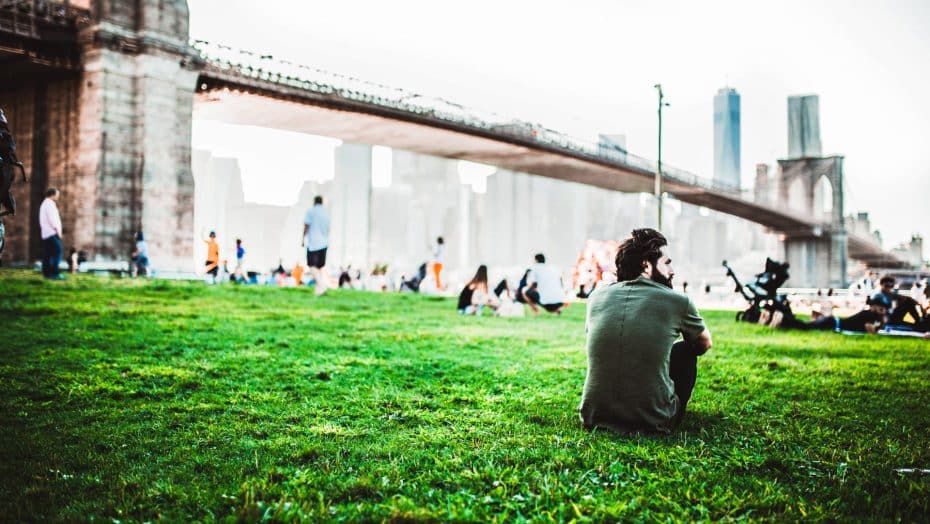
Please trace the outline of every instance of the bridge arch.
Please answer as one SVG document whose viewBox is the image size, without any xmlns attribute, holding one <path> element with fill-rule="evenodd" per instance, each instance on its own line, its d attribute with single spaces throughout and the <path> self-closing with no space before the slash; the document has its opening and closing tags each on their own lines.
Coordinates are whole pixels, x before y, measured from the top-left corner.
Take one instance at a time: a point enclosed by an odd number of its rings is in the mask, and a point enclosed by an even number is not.
<svg viewBox="0 0 930 524">
<path fill-rule="evenodd" d="M 799 177 L 796 177 L 788 183 L 787 194 L 787 208 L 793 211 L 803 214 L 811 214 L 810 203 L 807 193 L 806 181 Z"/>
<path fill-rule="evenodd" d="M 815 219 L 830 221 L 834 206 L 834 189 L 829 177 L 825 175 L 821 175 L 814 186 L 813 195 L 813 215 Z"/>
</svg>

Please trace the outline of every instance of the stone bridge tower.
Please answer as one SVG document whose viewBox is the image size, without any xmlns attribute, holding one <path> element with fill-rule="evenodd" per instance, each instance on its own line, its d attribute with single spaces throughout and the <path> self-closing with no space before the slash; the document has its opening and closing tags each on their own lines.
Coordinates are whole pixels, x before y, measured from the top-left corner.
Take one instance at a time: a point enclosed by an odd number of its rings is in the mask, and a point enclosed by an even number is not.
<svg viewBox="0 0 930 524">
<path fill-rule="evenodd" d="M 785 232 L 785 259 L 791 264 L 789 286 L 796 287 L 845 287 L 847 275 L 847 234 L 845 228 L 843 202 L 843 156 L 830 156 L 826 157 L 808 157 L 778 160 L 779 169 L 774 200 L 777 207 L 812 218 L 823 225 L 810 230 Z"/>
<path fill-rule="evenodd" d="M 87 251 L 91 260 L 104 262 L 126 260 L 133 247 L 133 233 L 144 231 L 153 265 L 160 268 L 190 268 L 193 232 L 193 180 L 190 161 L 192 106 L 198 73 L 196 58 L 189 46 L 189 21 L 187 0 L 87 0 L 88 14 L 76 24 L 69 47 L 58 53 L 65 58 L 32 67 L 18 84 L 13 78 L 0 89 L 0 104 L 6 111 L 33 182 L 27 188 L 17 183 L 16 196 L 22 211 L 7 223 L 9 241 L 4 263 L 31 262 L 39 256 L 39 238 L 36 215 L 45 189 L 50 186 L 62 189 L 61 209 L 64 226 L 63 247 Z"/>
</svg>

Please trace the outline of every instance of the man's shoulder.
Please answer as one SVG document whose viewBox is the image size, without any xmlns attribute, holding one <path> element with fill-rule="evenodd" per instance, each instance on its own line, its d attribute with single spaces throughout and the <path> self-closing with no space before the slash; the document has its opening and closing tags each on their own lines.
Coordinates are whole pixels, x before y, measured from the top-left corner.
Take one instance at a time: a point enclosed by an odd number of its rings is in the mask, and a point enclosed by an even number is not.
<svg viewBox="0 0 930 524">
<path fill-rule="evenodd" d="M 625 288 L 634 289 L 638 292 L 661 300 L 665 300 L 684 305 L 690 304 L 690 297 L 686 294 L 668 287 L 662 284 L 642 278 L 628 281 L 622 281 L 614 284 L 620 288 Z"/>
</svg>

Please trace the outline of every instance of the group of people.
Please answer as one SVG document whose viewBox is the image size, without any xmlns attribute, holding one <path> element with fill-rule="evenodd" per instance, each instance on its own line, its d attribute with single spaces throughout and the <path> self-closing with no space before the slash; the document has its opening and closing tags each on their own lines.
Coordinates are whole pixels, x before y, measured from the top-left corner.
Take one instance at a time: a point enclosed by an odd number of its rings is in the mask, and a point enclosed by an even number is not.
<svg viewBox="0 0 930 524">
<path fill-rule="evenodd" d="M 911 296 L 900 293 L 896 288 L 896 278 L 886 275 L 879 280 L 879 290 L 869 296 L 863 309 L 848 317 L 843 318 L 833 315 L 832 307 L 821 306 L 819 314 L 813 316 L 813 320 L 808 322 L 798 319 L 793 313 L 788 305 L 768 304 L 760 316 L 759 323 L 775 327 L 800 330 L 820 330 L 853 333 L 865 333 L 874 334 L 883 331 L 890 334 L 923 333 L 930 335 L 930 289 L 924 284 L 916 283 Z"/>
<path fill-rule="evenodd" d="M 314 284 L 316 295 L 323 295 L 331 285 L 330 280 L 324 270 L 328 246 L 330 223 L 330 216 L 323 206 L 323 196 L 316 196 L 312 206 L 304 216 L 301 243 L 306 255 L 306 267 L 300 261 L 288 272 L 280 261 L 278 268 L 271 271 L 266 283 L 280 285 L 302 285 L 305 270 Z M 216 283 L 228 276 L 229 281 L 241 283 L 258 283 L 258 273 L 246 271 L 244 262 L 246 251 L 241 238 L 235 239 L 235 266 L 230 270 L 227 260 L 220 257 L 220 245 L 215 231 L 211 231 L 203 240 L 206 246 L 206 258 L 203 271 L 208 283 Z"/>
<path fill-rule="evenodd" d="M 672 288 L 674 273 L 665 237 L 655 229 L 635 229 L 630 237 L 620 243 L 592 248 L 579 259 L 572 285 L 588 299 L 585 322 L 586 332 L 587 369 L 578 414 L 584 428 L 603 428 L 621 432 L 671 432 L 681 424 L 697 381 L 697 362 L 712 346 L 711 334 L 689 296 Z M 497 312 L 510 305 L 521 309 L 526 304 L 536 315 L 542 310 L 559 315 L 567 304 L 561 276 L 539 252 L 516 286 L 511 287 L 505 278 L 491 290 L 487 266 L 481 265 L 459 293 L 457 307 L 461 314 L 480 314 L 486 307 Z M 930 292 L 924 285 L 922 301 L 895 292 L 895 279 L 888 277 L 881 280 L 881 289 L 868 300 L 868 308 L 845 319 L 826 313 L 808 323 L 797 319 L 787 310 L 769 310 L 765 323 L 796 329 L 876 332 L 885 325 L 907 326 L 911 329 L 928 331 Z M 306 264 L 320 296 L 330 286 L 325 272 L 330 220 L 319 195 L 304 217 L 302 244 L 306 252 Z M 57 269 L 61 254 L 61 221 L 55 204 L 60 192 L 50 188 L 41 207 L 39 219 L 43 243 L 43 274 L 48 278 L 60 278 Z M 215 231 L 203 240 L 207 243 L 206 274 L 216 277 L 221 263 Z M 442 288 L 444 241 L 440 236 L 430 265 L 437 288 Z M 147 268 L 148 256 L 142 233 L 138 234 L 133 255 L 138 272 Z M 241 274 L 245 249 L 237 239 L 235 274 Z M 603 252 L 614 256 L 614 267 L 606 267 Z M 340 285 L 352 283 L 352 277 L 346 267 Z M 302 265 L 291 273 L 298 283 L 302 280 Z M 421 281 L 428 266 L 421 266 Z M 613 279 L 601 278 L 605 274 L 616 275 Z"/>
<path fill-rule="evenodd" d="M 45 191 L 45 197 L 39 207 L 38 218 L 42 249 L 41 265 L 43 277 L 50 280 L 63 280 L 60 269 L 63 253 L 63 231 L 61 215 L 57 204 L 62 193 L 56 188 L 52 187 Z M 132 263 L 130 267 L 131 276 L 144 276 L 148 274 L 149 262 L 148 255 L 143 233 L 139 231 L 134 236 L 135 248 L 131 255 Z M 76 273 L 81 264 L 87 261 L 87 256 L 85 252 L 72 247 L 66 260 L 70 273 Z"/>
<path fill-rule="evenodd" d="M 526 270 L 517 285 L 512 289 L 506 278 L 501 280 L 491 292 L 489 284 L 487 265 L 481 265 L 472 279 L 467 282 L 459 294 L 457 308 L 461 314 L 479 315 L 486 307 L 504 316 L 522 316 L 523 304 L 530 308 L 534 315 L 538 315 L 541 310 L 560 315 L 562 310 L 567 305 L 561 277 L 557 270 L 547 263 L 544 253 L 535 254 L 533 265 Z"/>
</svg>

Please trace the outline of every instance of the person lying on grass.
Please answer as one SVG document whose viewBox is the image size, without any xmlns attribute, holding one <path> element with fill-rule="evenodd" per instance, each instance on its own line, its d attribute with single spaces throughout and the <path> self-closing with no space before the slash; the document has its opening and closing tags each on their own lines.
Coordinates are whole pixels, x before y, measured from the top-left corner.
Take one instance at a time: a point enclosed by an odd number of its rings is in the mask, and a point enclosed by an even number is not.
<svg viewBox="0 0 930 524">
<path fill-rule="evenodd" d="M 760 323 L 773 327 L 801 330 L 821 330 L 841 332 L 876 334 L 885 323 L 889 309 L 891 305 L 891 300 L 881 292 L 876 292 L 867 301 L 867 308 L 847 318 L 828 316 L 820 317 L 811 322 L 805 322 L 796 318 L 787 303 L 780 306 L 771 305 L 772 311 L 766 309 L 760 317 Z"/>
<path fill-rule="evenodd" d="M 586 429 L 600 427 L 624 433 L 643 432 L 669 433 L 681 423 L 696 381 L 698 356 L 704 354 L 712 346 L 711 335 L 690 298 L 672 289 L 673 271 L 665 237 L 654 229 L 637 229 L 620 245 L 616 260 L 618 282 L 598 287 L 588 299 L 586 326 L 588 367 L 579 412 L 581 421 Z"/>
</svg>

